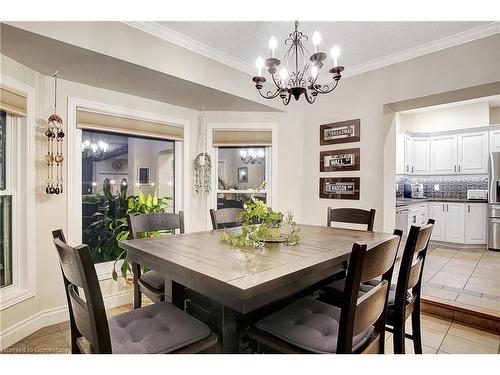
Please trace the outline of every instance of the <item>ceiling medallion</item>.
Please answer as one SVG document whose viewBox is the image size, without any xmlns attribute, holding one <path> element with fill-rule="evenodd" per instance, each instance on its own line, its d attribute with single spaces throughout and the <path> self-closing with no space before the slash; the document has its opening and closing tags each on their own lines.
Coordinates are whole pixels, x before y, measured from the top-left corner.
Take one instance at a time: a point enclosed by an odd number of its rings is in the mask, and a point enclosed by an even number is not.
<svg viewBox="0 0 500 375">
<path fill-rule="evenodd" d="M 314 102 L 318 94 L 327 94 L 333 91 L 338 85 L 344 67 L 338 65 L 338 58 L 340 54 L 340 50 L 337 46 L 333 46 L 330 52 L 333 62 L 333 66 L 329 71 L 333 77 L 333 85 L 315 83 L 319 74 L 327 55 L 325 52 L 318 52 L 318 47 L 321 41 L 321 36 L 316 30 L 313 34 L 312 39 L 314 46 L 314 52 L 307 62 L 306 55 L 310 55 L 304 44 L 309 38 L 304 34 L 298 30 L 299 21 L 295 21 L 295 29 L 284 42 L 285 46 L 289 46 L 287 51 L 281 61 L 275 57 L 275 50 L 277 46 L 277 38 L 271 37 L 269 41 L 269 47 L 273 55 L 264 61 L 261 57 L 257 58 L 256 65 L 259 74 L 252 79 L 260 95 L 266 99 L 273 99 L 279 96 L 285 105 L 289 104 L 292 95 L 297 101 L 303 93 L 306 99 L 310 103 Z M 266 78 L 262 76 L 262 69 L 265 65 L 269 73 L 276 88 L 263 93 L 262 91 Z"/>
</svg>

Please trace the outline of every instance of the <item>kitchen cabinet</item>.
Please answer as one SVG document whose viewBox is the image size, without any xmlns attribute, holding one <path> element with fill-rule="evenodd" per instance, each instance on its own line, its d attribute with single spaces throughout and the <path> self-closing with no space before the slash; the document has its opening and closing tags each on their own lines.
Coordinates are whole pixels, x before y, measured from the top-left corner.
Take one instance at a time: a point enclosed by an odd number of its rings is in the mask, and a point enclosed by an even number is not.
<svg viewBox="0 0 500 375">
<path fill-rule="evenodd" d="M 465 222 L 465 244 L 487 244 L 487 203 L 466 203 Z"/>
<path fill-rule="evenodd" d="M 430 162 L 431 156 L 430 144 L 430 140 L 428 137 L 422 138 L 418 137 L 412 139 L 413 144 L 411 157 L 412 161 L 411 173 L 421 175 L 428 175 L 431 173 Z"/>
<path fill-rule="evenodd" d="M 408 174 L 412 174 L 413 172 L 413 165 L 414 157 L 413 159 L 414 153 L 414 145 L 413 140 L 410 136 L 405 136 L 404 142 L 405 146 L 404 145 L 405 153 L 405 173 Z"/>
<path fill-rule="evenodd" d="M 431 174 L 457 174 L 457 160 L 458 156 L 457 147 L 458 139 L 457 135 L 446 135 L 442 136 L 431 137 Z"/>
<path fill-rule="evenodd" d="M 464 228 L 465 229 L 465 203 L 445 203 L 446 207 L 446 211 L 445 230 L 446 233 L 445 242 L 461 243 L 465 242 Z"/>
<path fill-rule="evenodd" d="M 490 130 L 489 135 L 489 144 L 490 152 L 500 152 L 500 129 L 496 129 L 498 130 Z"/>
<path fill-rule="evenodd" d="M 441 241 L 446 241 L 446 211 L 445 209 L 446 203 L 440 202 L 428 202 L 428 215 L 429 219 L 434 219 L 435 223 L 431 237 L 432 240 Z"/>
<path fill-rule="evenodd" d="M 458 173 L 473 174 L 479 174 L 488 173 L 488 132 L 476 132 L 472 133 L 466 133 L 458 135 L 458 160 L 457 171 Z"/>
</svg>

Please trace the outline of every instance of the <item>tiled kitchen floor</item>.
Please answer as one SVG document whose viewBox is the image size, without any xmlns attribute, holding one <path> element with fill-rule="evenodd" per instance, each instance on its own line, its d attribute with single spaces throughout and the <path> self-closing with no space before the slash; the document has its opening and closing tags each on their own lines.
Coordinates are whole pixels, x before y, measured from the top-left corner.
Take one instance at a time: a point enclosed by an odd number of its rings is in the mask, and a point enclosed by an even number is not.
<svg viewBox="0 0 500 375">
<path fill-rule="evenodd" d="M 451 301 L 466 308 L 478 310 L 500 316 L 500 252 L 491 251 L 484 248 L 455 248 L 444 246 L 433 246 L 427 256 L 424 268 L 422 293 L 424 298 L 427 296 L 431 298 L 445 301 Z"/>
<path fill-rule="evenodd" d="M 466 326 L 450 320 L 425 314 L 422 314 L 422 324 L 423 350 L 425 354 L 491 354 L 500 354 L 500 336 Z M 43 328 L 5 350 L 1 353 L 23 353 L 40 354 L 69 353 L 70 347 L 70 338 L 68 321 Z M 130 310 L 132 306 L 126 305 L 108 311 L 108 317 Z M 386 340 L 386 353 L 393 353 L 393 347 L 392 336 L 389 334 Z M 413 346 L 411 341 L 407 339 L 406 348 L 406 353 L 413 353 Z M 411 327 L 408 323 L 406 332 L 411 332 Z"/>
</svg>

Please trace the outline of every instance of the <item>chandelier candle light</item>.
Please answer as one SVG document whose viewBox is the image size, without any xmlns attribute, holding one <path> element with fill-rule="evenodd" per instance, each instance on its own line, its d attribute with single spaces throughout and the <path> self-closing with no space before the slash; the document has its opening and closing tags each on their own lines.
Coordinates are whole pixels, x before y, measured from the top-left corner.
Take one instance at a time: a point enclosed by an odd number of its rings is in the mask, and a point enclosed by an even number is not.
<svg viewBox="0 0 500 375">
<path fill-rule="evenodd" d="M 298 30 L 299 21 L 295 21 L 295 31 L 289 34 L 289 38 L 285 40 L 284 44 L 289 47 L 283 58 L 283 63 L 275 57 L 275 52 L 277 45 L 277 41 L 274 36 L 269 39 L 269 47 L 271 51 L 271 57 L 265 60 L 259 56 L 256 61 L 256 66 L 258 70 L 258 75 L 252 78 L 260 95 L 266 99 L 273 99 L 279 96 L 285 105 L 289 104 L 292 95 L 297 101 L 303 93 L 308 102 L 312 104 L 315 100 L 318 94 L 327 94 L 333 91 L 338 85 L 344 67 L 338 65 L 338 58 L 340 54 L 340 50 L 338 46 L 333 46 L 329 52 L 333 60 L 333 66 L 329 71 L 332 75 L 334 81 L 332 85 L 315 83 L 319 74 L 324 62 L 328 58 L 325 52 L 318 52 L 318 48 L 321 42 L 321 36 L 319 32 L 315 31 L 312 37 L 312 41 L 314 45 L 314 52 L 309 58 L 308 62 L 305 55 L 310 54 L 304 44 L 309 38 Z M 261 92 L 267 79 L 262 75 L 262 68 L 266 67 L 276 88 L 265 93 Z"/>
</svg>

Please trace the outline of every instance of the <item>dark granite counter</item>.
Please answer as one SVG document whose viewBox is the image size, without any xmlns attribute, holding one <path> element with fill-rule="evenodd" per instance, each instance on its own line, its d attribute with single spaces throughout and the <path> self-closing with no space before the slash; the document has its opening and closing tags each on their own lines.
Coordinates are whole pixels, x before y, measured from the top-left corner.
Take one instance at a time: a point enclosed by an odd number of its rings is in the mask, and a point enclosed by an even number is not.
<svg viewBox="0 0 500 375">
<path fill-rule="evenodd" d="M 460 203 L 487 203 L 487 200 L 472 200 L 453 198 L 396 198 L 396 207 L 402 207 L 427 202 L 439 202 Z"/>
</svg>

